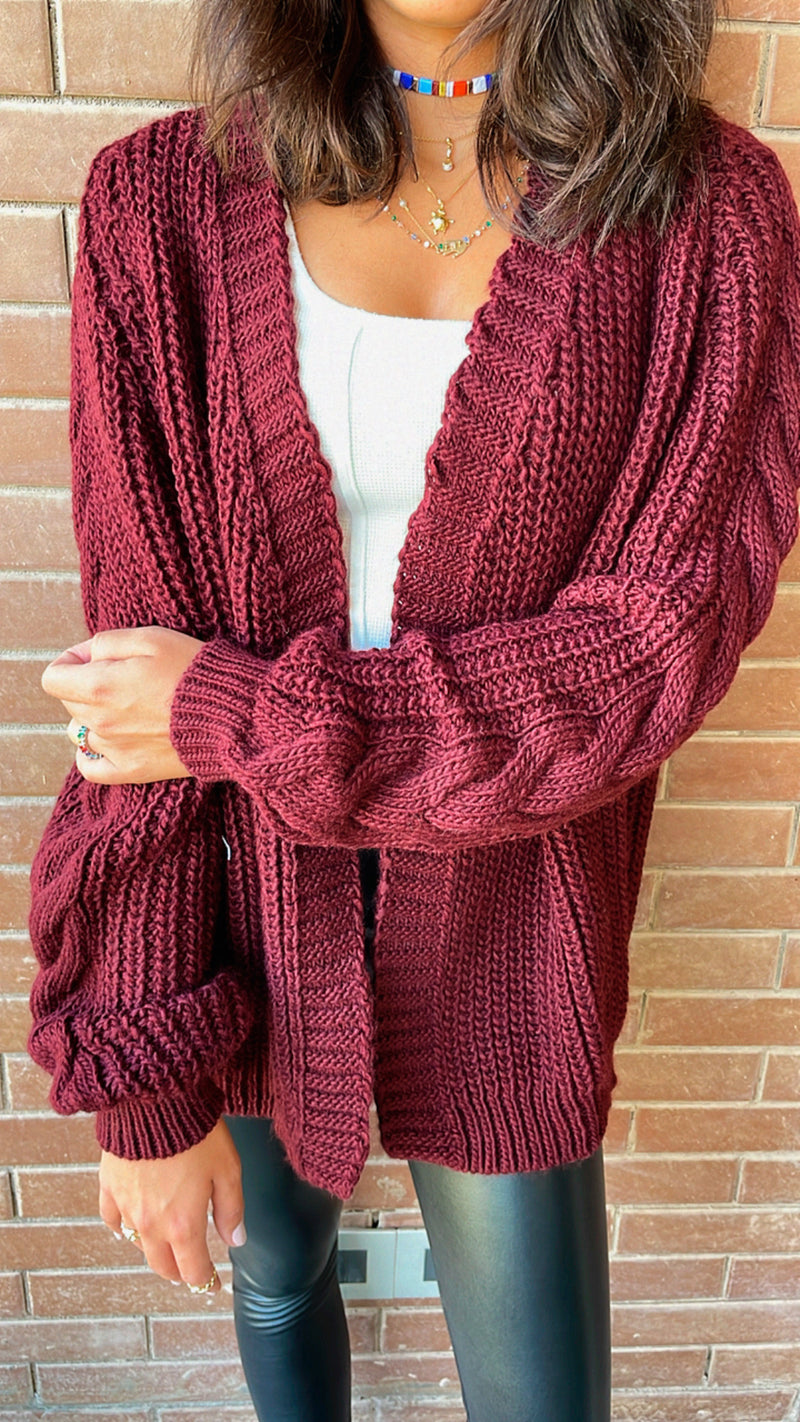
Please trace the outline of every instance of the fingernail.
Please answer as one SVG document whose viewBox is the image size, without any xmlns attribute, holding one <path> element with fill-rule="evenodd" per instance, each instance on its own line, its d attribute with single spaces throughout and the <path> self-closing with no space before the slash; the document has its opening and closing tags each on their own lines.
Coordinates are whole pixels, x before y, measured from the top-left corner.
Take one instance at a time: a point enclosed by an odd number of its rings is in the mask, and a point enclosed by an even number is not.
<svg viewBox="0 0 800 1422">
<path fill-rule="evenodd" d="M 233 1244 L 238 1247 L 243 1245 L 246 1241 L 246 1232 L 244 1224 L 240 1223 L 233 1232 L 232 1237 Z"/>
<path fill-rule="evenodd" d="M 115 1239 L 120 1240 L 123 1238 L 122 1234 L 115 1231 L 113 1231 Z"/>
<path fill-rule="evenodd" d="M 180 1287 L 182 1282 L 181 1280 L 171 1280 L 169 1281 L 173 1286 L 177 1287 Z"/>
</svg>

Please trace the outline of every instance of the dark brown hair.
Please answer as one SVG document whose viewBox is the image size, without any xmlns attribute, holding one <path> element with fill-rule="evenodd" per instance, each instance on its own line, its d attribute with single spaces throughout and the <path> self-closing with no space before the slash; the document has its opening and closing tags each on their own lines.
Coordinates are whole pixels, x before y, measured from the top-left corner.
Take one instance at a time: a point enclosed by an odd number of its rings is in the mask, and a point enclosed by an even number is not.
<svg viewBox="0 0 800 1422">
<path fill-rule="evenodd" d="M 543 245 L 562 246 L 589 228 L 596 231 L 598 248 L 617 225 L 629 226 L 645 218 L 663 233 L 688 171 L 704 177 L 700 143 L 711 107 L 702 95 L 705 65 L 717 14 L 716 0 L 490 0 L 448 53 L 448 72 L 480 40 L 496 36 L 499 77 L 483 103 L 476 138 L 478 167 L 486 201 L 498 218 L 515 152 L 530 160 L 546 179 L 544 202 L 520 204 L 513 226 Z M 192 99 L 206 109 L 206 141 L 228 175 L 245 152 L 252 177 L 272 171 L 288 200 L 318 199 L 331 204 L 390 196 L 414 154 L 407 110 L 358 0 L 195 0 L 196 18 L 189 68 Z"/>
</svg>

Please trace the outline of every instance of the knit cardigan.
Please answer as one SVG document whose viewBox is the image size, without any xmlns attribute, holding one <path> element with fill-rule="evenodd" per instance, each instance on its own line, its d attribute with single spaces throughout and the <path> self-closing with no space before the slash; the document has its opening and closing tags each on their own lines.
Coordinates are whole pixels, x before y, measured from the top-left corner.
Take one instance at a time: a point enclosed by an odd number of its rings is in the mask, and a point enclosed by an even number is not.
<svg viewBox="0 0 800 1422">
<path fill-rule="evenodd" d="M 71 766 L 33 861 L 30 933 L 38 961 L 28 1051 L 53 1077 L 49 1101 L 57 1112 L 95 1111 L 99 1144 L 123 1158 L 159 1158 L 191 1147 L 225 1114 L 269 1115 L 297 1173 L 346 1199 L 368 1155 L 372 1094 L 385 1151 L 484 1174 L 546 1168 L 589 1156 L 603 1138 L 614 1083 L 613 1048 L 626 1012 L 627 956 L 659 768 L 722 698 L 773 603 L 780 564 L 797 537 L 800 472 L 800 222 L 787 178 L 774 153 L 746 130 L 710 114 L 702 136 L 708 183 L 690 173 L 667 229 L 618 228 L 598 253 L 590 231 L 556 252 L 516 236 L 496 264 L 425 464 L 425 494 L 410 520 L 395 584 L 390 646 L 350 649 L 347 572 L 328 467 L 299 382 L 284 208 L 274 179 L 238 170 L 226 181 L 203 137 L 202 110 L 183 108 L 107 145 L 94 157 L 82 197 L 72 324 L 71 448 L 84 607 L 89 630 L 161 624 L 204 640 L 172 701 L 170 734 L 190 777 L 139 785 L 95 786 Z M 365 966 L 358 848 L 380 850 L 373 986 Z"/>
</svg>

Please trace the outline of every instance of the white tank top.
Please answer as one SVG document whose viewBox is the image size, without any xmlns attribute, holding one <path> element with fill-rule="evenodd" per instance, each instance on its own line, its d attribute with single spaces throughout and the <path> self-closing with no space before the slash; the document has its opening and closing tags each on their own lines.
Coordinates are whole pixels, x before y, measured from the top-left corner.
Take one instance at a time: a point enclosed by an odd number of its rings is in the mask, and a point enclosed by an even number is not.
<svg viewBox="0 0 800 1422">
<path fill-rule="evenodd" d="M 410 516 L 423 499 L 425 458 L 440 424 L 446 391 L 453 372 L 467 354 L 466 337 L 472 321 L 387 316 L 343 304 L 316 287 L 303 263 L 290 215 L 286 214 L 295 303 L 300 377 L 312 422 L 319 433 L 322 451 L 334 474 L 333 486 L 348 571 L 352 649 L 389 645 L 394 582 Z"/>
</svg>

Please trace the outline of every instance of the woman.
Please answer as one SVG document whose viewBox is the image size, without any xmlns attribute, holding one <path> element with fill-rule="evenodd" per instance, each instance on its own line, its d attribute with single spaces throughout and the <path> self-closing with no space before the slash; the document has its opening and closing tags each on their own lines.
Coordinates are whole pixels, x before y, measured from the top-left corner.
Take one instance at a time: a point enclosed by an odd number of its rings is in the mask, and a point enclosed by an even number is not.
<svg viewBox="0 0 800 1422">
<path fill-rule="evenodd" d="M 68 650 L 44 672 L 44 689 L 64 703 L 77 753 L 33 864 L 31 933 L 41 968 L 32 992 L 31 1056 L 52 1072 L 55 1110 L 97 1112 L 101 1214 L 164 1277 L 208 1293 L 220 1287 L 205 1240 L 208 1203 L 232 1257 L 235 1317 L 245 1372 L 259 1418 L 336 1422 L 351 1415 L 348 1338 L 336 1274 L 337 1221 L 368 1154 L 373 1089 L 385 1150 L 408 1160 L 427 1227 L 470 1422 L 601 1422 L 609 1417 L 609 1322 L 601 1144 L 614 1083 L 613 1046 L 625 1016 L 627 952 L 659 767 L 723 696 L 773 603 L 779 567 L 796 538 L 800 440 L 800 226 L 788 182 L 774 153 L 698 99 L 714 17 L 713 0 L 342 0 L 337 4 L 206 0 L 196 48 L 211 78 L 207 105 L 162 117 L 97 154 L 84 191 L 72 319 L 74 508 L 89 640 Z"/>
</svg>

